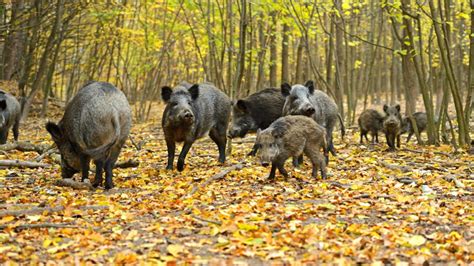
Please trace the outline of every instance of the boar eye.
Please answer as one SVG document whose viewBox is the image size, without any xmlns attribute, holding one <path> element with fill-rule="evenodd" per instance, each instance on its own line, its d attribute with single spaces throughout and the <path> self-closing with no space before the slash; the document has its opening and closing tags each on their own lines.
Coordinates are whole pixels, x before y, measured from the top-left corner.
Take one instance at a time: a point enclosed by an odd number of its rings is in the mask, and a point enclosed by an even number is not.
<svg viewBox="0 0 474 266">
<path fill-rule="evenodd" d="M 173 107 L 177 106 L 177 102 L 172 102 L 169 104 Z"/>
</svg>

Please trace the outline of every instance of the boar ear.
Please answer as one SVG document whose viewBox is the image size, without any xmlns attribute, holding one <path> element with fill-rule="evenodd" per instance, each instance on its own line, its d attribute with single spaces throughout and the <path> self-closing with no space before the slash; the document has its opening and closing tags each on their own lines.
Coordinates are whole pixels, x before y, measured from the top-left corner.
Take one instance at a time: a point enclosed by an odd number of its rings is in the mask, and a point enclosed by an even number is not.
<svg viewBox="0 0 474 266">
<path fill-rule="evenodd" d="M 291 86 L 288 83 L 284 82 L 286 83 L 281 84 L 281 92 L 284 97 L 285 95 L 285 97 L 289 95 L 291 90 Z"/>
<path fill-rule="evenodd" d="M 191 86 L 188 90 L 190 93 L 193 100 L 197 99 L 199 95 L 199 85 L 197 84 L 195 84 Z"/>
<path fill-rule="evenodd" d="M 285 129 L 282 127 L 275 127 L 272 131 L 272 136 L 276 138 L 280 138 L 283 137 L 284 133 L 285 133 Z"/>
<path fill-rule="evenodd" d="M 401 109 L 401 108 L 399 104 L 398 104 L 394 107 L 396 108 L 399 113 Z"/>
<path fill-rule="evenodd" d="M 308 80 L 307 82 L 306 80 L 305 87 L 307 87 L 311 95 L 312 93 L 313 95 L 314 89 L 314 82 L 312 80 Z"/>
<path fill-rule="evenodd" d="M 258 128 L 256 133 L 258 137 L 258 134 L 259 136 L 262 130 L 259 128 Z"/>
<path fill-rule="evenodd" d="M 50 122 L 49 121 L 46 125 L 46 130 L 50 133 L 52 137 L 55 142 L 59 142 L 62 138 L 62 132 L 58 125 L 54 123 Z"/>
<path fill-rule="evenodd" d="M 384 112 L 386 113 L 388 109 L 388 105 L 386 104 L 384 104 L 383 109 Z"/>
<path fill-rule="evenodd" d="M 163 88 L 162 86 L 161 92 L 161 96 L 164 102 L 168 102 L 170 98 L 172 93 L 172 89 L 170 87 L 166 86 L 164 86 Z"/>
<path fill-rule="evenodd" d="M 239 109 L 243 111 L 247 111 L 247 106 L 245 100 L 240 99 L 240 100 L 237 101 L 236 105 Z"/>
<path fill-rule="evenodd" d="M 6 109 L 7 106 L 6 101 L 7 100 L 3 99 L 1 100 L 0 101 L 0 110 L 2 110 L 2 111 Z"/>
</svg>

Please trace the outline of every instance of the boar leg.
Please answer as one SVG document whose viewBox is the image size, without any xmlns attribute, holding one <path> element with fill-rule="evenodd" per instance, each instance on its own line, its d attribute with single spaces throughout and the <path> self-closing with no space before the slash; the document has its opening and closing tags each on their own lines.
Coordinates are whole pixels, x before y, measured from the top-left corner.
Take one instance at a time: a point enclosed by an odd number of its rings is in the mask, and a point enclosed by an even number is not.
<svg viewBox="0 0 474 266">
<path fill-rule="evenodd" d="M 16 141 L 18 141 L 19 133 L 19 127 L 20 123 L 19 118 L 16 122 L 15 120 L 15 123 L 13 127 L 13 132 L 15 142 Z"/>
<path fill-rule="evenodd" d="M 280 163 L 277 164 L 277 167 L 280 173 L 286 178 L 288 178 L 288 176 L 289 176 L 287 171 L 285 170 L 284 165 L 284 164 L 280 162 Z"/>
<path fill-rule="evenodd" d="M 168 141 L 167 139 L 166 143 L 168 152 L 168 160 L 166 169 L 171 170 L 173 169 L 173 165 L 175 153 L 176 146 L 174 141 Z"/>
<path fill-rule="evenodd" d="M 180 154 L 178 158 L 177 168 L 179 172 L 184 170 L 184 164 L 186 156 L 190 149 L 192 145 L 192 142 L 185 142 L 182 149 Z"/>
<path fill-rule="evenodd" d="M 268 179 L 273 180 L 275 178 L 276 168 L 277 168 L 275 163 L 272 163 L 270 174 L 268 177 Z"/>
<path fill-rule="evenodd" d="M 365 134 L 362 130 L 360 133 L 360 144 L 363 144 L 363 138 L 366 133 Z"/>
<path fill-rule="evenodd" d="M 224 163 L 226 158 L 225 155 L 225 150 L 227 139 L 225 132 L 225 130 L 223 135 L 218 129 L 214 128 L 215 129 L 211 129 L 211 131 L 209 133 L 210 138 L 217 144 L 219 152 L 219 159 L 218 159 L 220 163 Z"/>
<path fill-rule="evenodd" d="M 407 142 L 408 144 L 413 134 L 412 132 L 409 132 L 407 139 Z"/>
<path fill-rule="evenodd" d="M 399 133 L 396 137 L 397 143 L 397 147 L 400 148 L 400 142 L 401 136 Z"/>
<path fill-rule="evenodd" d="M 0 130 L 0 144 L 5 144 L 7 141 L 8 135 L 8 131 L 7 129 L 4 129 Z"/>
<path fill-rule="evenodd" d="M 295 155 L 292 159 L 293 166 L 296 168 L 303 163 L 303 156 L 301 153 L 301 155 L 297 157 Z"/>
<path fill-rule="evenodd" d="M 110 157 L 105 162 L 104 168 L 105 172 L 105 186 L 104 186 L 106 190 L 111 189 L 114 187 L 113 180 L 113 169 L 116 162 L 120 153 L 120 150 L 122 146 L 124 141 L 120 145 L 116 146 L 114 150 L 112 150 Z"/>
<path fill-rule="evenodd" d="M 255 156 L 258 150 L 258 146 L 255 144 L 254 144 L 251 151 L 249 151 L 251 152 L 246 155 L 248 156 Z"/>
<path fill-rule="evenodd" d="M 378 134 L 377 130 L 375 133 L 375 137 L 376 143 L 379 143 Z"/>
<path fill-rule="evenodd" d="M 111 189 L 114 187 L 112 178 L 113 176 L 112 170 L 115 162 L 116 161 L 111 158 L 109 158 L 109 159 L 105 161 L 105 185 L 104 187 L 106 190 Z"/>
<path fill-rule="evenodd" d="M 95 179 L 93 183 L 93 187 L 99 187 L 102 183 L 103 179 L 102 174 L 103 176 L 104 162 L 101 160 L 97 160 L 93 162 L 96 164 L 96 168 Z"/>
<path fill-rule="evenodd" d="M 90 158 L 89 158 L 85 155 L 80 155 L 80 161 L 82 177 L 82 181 L 83 183 L 88 177 L 90 166 Z"/>
</svg>

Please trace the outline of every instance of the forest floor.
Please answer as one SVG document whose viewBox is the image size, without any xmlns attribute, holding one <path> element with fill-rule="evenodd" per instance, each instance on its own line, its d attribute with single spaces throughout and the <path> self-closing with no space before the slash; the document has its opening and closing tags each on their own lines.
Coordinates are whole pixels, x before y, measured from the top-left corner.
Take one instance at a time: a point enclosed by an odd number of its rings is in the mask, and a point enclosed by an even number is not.
<svg viewBox="0 0 474 266">
<path fill-rule="evenodd" d="M 450 146 L 435 147 L 406 144 L 406 135 L 402 137 L 402 148 L 395 152 L 387 152 L 384 137 L 378 145 L 359 145 L 359 132 L 351 127 L 343 140 L 338 132 L 335 136 L 337 156 L 330 157 L 327 180 L 310 178 L 311 167 L 306 159 L 301 169 L 294 169 L 288 161 L 287 168 L 293 176 L 285 180 L 279 174 L 273 183 L 265 180 L 270 170 L 259 165 L 255 158 L 247 156 L 255 136 L 234 140 L 232 154 L 223 166 L 217 162 L 217 149 L 209 138 L 204 138 L 193 145 L 186 161 L 186 169 L 182 172 L 165 170 L 167 152 L 160 125 L 160 116 L 152 121 L 134 125 L 131 133 L 135 145 L 127 141 L 118 162 L 134 159 L 140 163 L 138 167 L 114 170 L 115 189 L 88 191 L 56 186 L 54 182 L 60 179 L 60 166 L 49 157 L 38 158 L 38 153 L 13 150 L 1 153 L 0 159 L 39 160 L 52 166 L 48 168 L 0 168 L 0 264 L 8 261 L 42 263 L 107 263 L 166 262 L 179 261 L 218 265 L 226 264 L 255 265 L 281 262 L 295 264 L 308 262 L 363 263 L 371 262 L 388 263 L 468 263 L 474 260 L 474 156 L 462 151 L 455 154 Z M 53 144 L 44 128 L 45 119 L 31 118 L 21 128 L 20 140 L 38 144 Z"/>
</svg>

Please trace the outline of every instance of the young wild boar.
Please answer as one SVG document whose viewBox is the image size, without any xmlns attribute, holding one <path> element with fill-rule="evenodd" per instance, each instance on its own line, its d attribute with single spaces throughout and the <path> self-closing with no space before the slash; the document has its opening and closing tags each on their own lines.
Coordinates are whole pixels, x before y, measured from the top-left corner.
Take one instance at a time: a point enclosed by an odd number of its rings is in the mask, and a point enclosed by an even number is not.
<svg viewBox="0 0 474 266">
<path fill-rule="evenodd" d="M 337 106 L 333 100 L 328 95 L 321 91 L 315 89 L 313 81 L 309 80 L 303 85 L 298 84 L 291 86 L 287 83 L 281 84 L 281 92 L 286 98 L 283 109 L 283 115 L 304 115 L 313 118 L 319 125 L 323 126 L 326 130 L 329 151 L 334 155 L 336 154 L 333 143 L 332 133 L 338 118 L 341 126 L 341 135 L 344 136 L 345 130 L 341 116 L 339 115 Z"/>
<path fill-rule="evenodd" d="M 384 105 L 383 109 L 386 115 L 383 124 L 383 130 L 384 130 L 389 148 L 391 151 L 395 150 L 395 138 L 397 141 L 397 146 L 399 149 L 400 145 L 401 122 L 400 105 L 398 104 L 393 106 Z"/>
<path fill-rule="evenodd" d="M 12 128 L 15 142 L 18 140 L 19 132 L 19 127 L 21 115 L 21 109 L 19 103 L 14 96 L 0 89 L 0 144 L 5 144 L 7 141 L 10 128 Z"/>
<path fill-rule="evenodd" d="M 88 179 L 89 165 L 92 159 L 96 166 L 96 172 L 93 184 L 95 188 L 102 184 L 102 174 L 105 169 L 105 189 L 113 189 L 112 170 L 122 147 L 128 137 L 131 125 L 131 110 L 125 95 L 111 84 L 103 82 L 91 82 L 81 89 L 68 104 L 63 117 L 59 123 L 55 124 L 51 122 L 47 123 L 46 128 L 51 135 L 61 154 L 62 178 L 71 178 L 73 174 L 82 171 L 82 182 Z"/>
<path fill-rule="evenodd" d="M 232 118 L 232 126 L 229 132 L 229 137 L 233 138 L 238 137 L 243 138 L 248 132 L 256 132 L 257 129 L 265 129 L 275 120 L 282 116 L 282 111 L 285 100 L 279 89 L 273 88 L 267 88 L 251 95 L 244 99 L 240 99 L 233 105 Z M 255 145 L 249 155 L 255 155 L 257 151 Z"/>
<path fill-rule="evenodd" d="M 363 144 L 363 138 L 364 136 L 368 143 L 367 133 L 371 132 L 372 137 L 372 143 L 379 142 L 378 137 L 378 131 L 382 130 L 383 126 L 384 116 L 377 111 L 373 109 L 367 109 L 361 113 L 358 119 L 358 122 L 360 130 L 360 143 Z"/>
<path fill-rule="evenodd" d="M 413 113 L 413 115 L 414 120 L 415 119 L 418 131 L 420 134 L 424 131 L 426 130 L 427 124 L 427 117 L 426 113 L 422 112 L 417 112 Z M 402 129 L 401 134 L 408 132 L 407 143 L 409 142 L 411 138 L 415 133 L 414 128 L 409 117 L 405 117 L 402 122 Z"/>
<path fill-rule="evenodd" d="M 303 154 L 309 157 L 313 165 L 312 176 L 316 178 L 318 169 L 321 171 L 322 178 L 326 179 L 326 164 L 328 156 L 327 151 L 326 130 L 312 119 L 308 117 L 299 115 L 282 117 L 273 122 L 268 128 L 262 131 L 258 129 L 257 134 L 256 144 L 259 150 L 257 154 L 263 166 L 267 166 L 272 163 L 269 179 L 273 179 L 277 168 L 283 176 L 288 177 L 288 174 L 284 168 L 285 161 L 290 157 L 296 158 Z M 319 152 L 323 147 L 324 156 Z"/>
<path fill-rule="evenodd" d="M 166 104 L 162 119 L 162 125 L 164 132 L 168 153 L 168 158 L 167 169 L 173 169 L 173 163 L 175 154 L 176 142 L 185 142 L 178 159 L 177 167 L 178 171 L 182 171 L 184 167 L 185 158 L 195 140 L 199 139 L 209 133 L 210 138 L 217 144 L 219 151 L 219 162 L 223 163 L 225 160 L 225 154 L 227 127 L 231 110 L 231 101 L 224 93 L 211 84 L 204 83 L 202 84 L 195 84 L 188 88 L 182 85 L 177 86 L 174 90 L 166 86 L 162 88 L 161 95 Z"/>
</svg>

